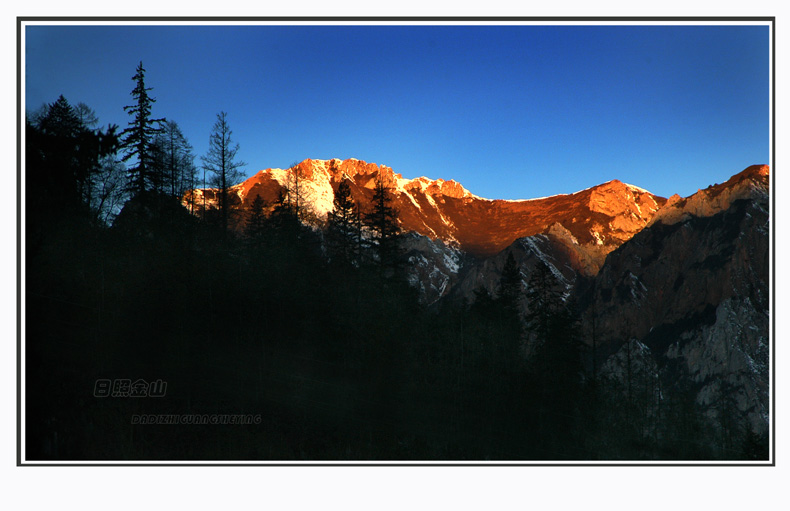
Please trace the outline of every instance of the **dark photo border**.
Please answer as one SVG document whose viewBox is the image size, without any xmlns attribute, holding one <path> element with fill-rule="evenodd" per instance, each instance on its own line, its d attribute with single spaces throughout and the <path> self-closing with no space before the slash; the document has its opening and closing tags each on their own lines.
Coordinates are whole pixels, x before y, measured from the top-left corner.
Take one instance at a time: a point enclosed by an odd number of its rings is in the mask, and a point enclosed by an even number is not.
<svg viewBox="0 0 790 511">
<path fill-rule="evenodd" d="M 142 466 L 250 466 L 283 467 L 297 466 L 406 467 L 425 466 L 442 467 L 446 466 L 515 467 L 591 466 L 596 467 L 619 466 L 635 467 L 652 466 L 720 466 L 735 467 L 758 466 L 776 466 L 776 391 L 775 386 L 776 364 L 776 231 L 775 217 L 777 190 L 775 186 L 776 152 L 776 17 L 512 17 L 385 17 L 277 17 L 16 17 L 17 64 L 16 75 L 17 90 L 16 129 L 17 140 L 16 239 L 17 330 L 16 343 L 16 397 L 17 430 L 16 443 L 16 465 L 57 467 L 70 466 Z M 22 92 L 24 85 L 23 57 L 22 52 L 25 24 L 47 22 L 52 24 L 82 22 L 94 24 L 106 22 L 145 23 L 177 22 L 182 23 L 300 23 L 311 22 L 334 23 L 390 23 L 433 22 L 462 24 L 467 23 L 538 23 L 543 22 L 600 24 L 609 22 L 618 24 L 637 23 L 722 23 L 742 22 L 767 23 L 770 27 L 770 44 L 772 53 L 770 63 L 771 108 L 770 173 L 771 236 L 770 319 L 771 351 L 770 372 L 770 459 L 766 462 L 635 462 L 469 462 L 334 462 L 185 462 L 175 461 L 155 462 L 151 461 L 133 462 L 128 461 L 108 462 L 97 461 L 79 462 L 49 462 L 29 461 L 25 459 L 23 447 L 22 417 L 25 412 L 25 404 L 23 400 L 22 355 L 25 345 L 22 335 L 23 324 L 22 309 L 22 288 L 25 277 L 22 273 L 22 237 L 26 227 L 22 224 L 23 134 L 25 107 L 22 103 Z"/>
</svg>

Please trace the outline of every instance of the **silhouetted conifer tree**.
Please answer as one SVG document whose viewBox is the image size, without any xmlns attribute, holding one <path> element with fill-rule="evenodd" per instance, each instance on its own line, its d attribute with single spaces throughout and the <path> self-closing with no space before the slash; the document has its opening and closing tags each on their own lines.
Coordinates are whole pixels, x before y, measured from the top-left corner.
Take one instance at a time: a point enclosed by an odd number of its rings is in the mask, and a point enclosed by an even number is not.
<svg viewBox="0 0 790 511">
<path fill-rule="evenodd" d="M 133 158 L 137 160 L 135 165 L 128 168 L 129 182 L 129 188 L 136 194 L 143 193 L 152 185 L 155 177 L 152 173 L 152 145 L 154 137 L 162 131 L 160 126 L 164 119 L 151 119 L 151 106 L 156 100 L 148 94 L 152 88 L 145 87 L 145 70 L 141 61 L 132 79 L 136 84 L 131 93 L 132 97 L 136 100 L 134 104 L 126 106 L 123 109 L 133 117 L 128 126 L 121 134 L 121 143 L 126 152 L 122 160 L 126 162 Z"/>
<path fill-rule="evenodd" d="M 155 173 L 158 177 L 158 182 L 161 192 L 178 199 L 182 198 L 186 192 L 194 187 L 196 169 L 194 165 L 194 157 L 191 146 L 188 142 L 175 121 L 166 121 L 162 127 L 162 131 L 154 138 L 154 144 L 156 155 L 156 168 Z"/>
<path fill-rule="evenodd" d="M 532 382 L 530 386 L 535 389 L 534 401 L 535 419 L 539 434 L 546 446 L 562 457 L 574 455 L 568 448 L 580 444 L 581 440 L 575 436 L 579 431 L 581 384 L 581 346 L 576 325 L 576 317 L 573 310 L 563 299 L 564 287 L 545 262 L 541 261 L 534 268 L 529 280 L 526 295 L 528 311 L 525 317 L 528 331 L 532 334 L 529 365 Z"/>
<path fill-rule="evenodd" d="M 251 242 L 259 242 L 265 232 L 266 222 L 265 209 L 266 205 L 261 195 L 257 195 L 250 205 L 247 214 L 247 218 L 245 228 L 245 235 Z"/>
<path fill-rule="evenodd" d="M 109 126 L 105 131 L 91 129 L 84 124 L 77 110 L 61 95 L 57 101 L 47 107 L 46 111 L 37 115 L 34 122 L 27 120 L 27 172 L 35 172 L 37 186 L 27 188 L 36 192 L 31 198 L 31 205 L 41 201 L 43 209 L 54 208 L 60 216 L 80 211 L 84 214 L 90 212 L 93 201 L 95 176 L 101 171 L 101 159 L 115 153 L 118 142 L 114 126 Z"/>
<path fill-rule="evenodd" d="M 99 120 L 94 110 L 84 103 L 80 101 L 74 108 L 75 114 L 79 119 L 81 123 L 85 128 L 94 129 L 98 124 Z"/>
<path fill-rule="evenodd" d="M 551 334 L 557 317 L 561 310 L 563 303 L 560 293 L 561 285 L 559 281 L 545 262 L 538 261 L 531 274 L 527 285 L 526 296 L 528 311 L 525 317 L 527 327 L 535 336 L 538 344 L 546 343 Z"/>
<path fill-rule="evenodd" d="M 475 297 L 470 307 L 473 312 L 482 316 L 489 317 L 492 315 L 495 308 L 495 302 L 491 295 L 483 285 L 480 285 L 472 291 Z"/>
<path fill-rule="evenodd" d="M 398 265 L 399 251 L 399 240 L 400 228 L 398 222 L 398 212 L 392 205 L 391 192 L 380 177 L 376 181 L 372 203 L 372 210 L 365 217 L 365 222 L 373 234 L 373 244 L 379 259 L 379 267 L 394 267 Z"/>
<path fill-rule="evenodd" d="M 520 348 L 522 333 L 522 326 L 520 306 L 523 294 L 521 272 L 512 252 L 509 251 L 500 279 L 496 303 L 498 307 L 499 325 L 499 332 L 497 336 L 497 341 L 502 359 L 501 364 L 504 369 L 514 369 L 521 358 Z"/>
<path fill-rule="evenodd" d="M 285 200 L 292 213 L 302 222 L 314 218 L 312 211 L 309 208 L 305 195 L 304 178 L 304 170 L 298 162 L 294 162 L 289 168 L 287 174 L 287 180 L 285 186 Z"/>
<path fill-rule="evenodd" d="M 511 251 L 509 251 L 499 282 L 498 299 L 501 305 L 509 311 L 514 312 L 518 310 L 522 296 L 522 291 L 521 272 Z"/>
<path fill-rule="evenodd" d="M 298 239 L 302 226 L 297 215 L 294 204 L 288 200 L 287 189 L 280 190 L 277 202 L 273 205 L 270 221 L 271 227 L 276 238 L 281 242 L 289 242 Z"/>
<path fill-rule="evenodd" d="M 334 209 L 328 214 L 327 240 L 331 255 L 346 263 L 352 263 L 357 257 L 356 251 L 359 243 L 358 236 L 359 236 L 357 222 L 358 217 L 356 205 L 351 194 L 351 190 L 348 182 L 344 180 L 339 185 L 334 196 Z"/>
<path fill-rule="evenodd" d="M 239 182 L 243 176 L 239 169 L 244 166 L 245 162 L 236 160 L 236 156 L 240 146 L 232 142 L 231 138 L 232 132 L 227 121 L 227 116 L 226 112 L 220 112 L 214 125 L 210 137 L 209 148 L 207 154 L 201 158 L 205 169 L 213 174 L 212 184 L 217 188 L 217 203 L 220 215 L 221 227 L 226 235 L 229 227 L 231 203 L 228 192 L 231 187 Z"/>
</svg>

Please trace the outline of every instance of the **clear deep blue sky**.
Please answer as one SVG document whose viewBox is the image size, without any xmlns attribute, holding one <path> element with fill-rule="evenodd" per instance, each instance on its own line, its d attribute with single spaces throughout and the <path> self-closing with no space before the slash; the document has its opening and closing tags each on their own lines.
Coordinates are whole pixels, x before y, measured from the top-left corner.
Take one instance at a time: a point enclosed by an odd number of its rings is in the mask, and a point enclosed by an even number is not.
<svg viewBox="0 0 790 511">
<path fill-rule="evenodd" d="M 354 158 L 387 165 L 408 178 L 422 176 L 458 180 L 469 190 L 482 197 L 514 199 L 569 193 L 616 178 L 662 195 L 688 195 L 755 164 L 769 163 L 769 30 L 767 26 L 591 26 L 585 27 L 513 26 L 324 26 L 302 27 L 246 26 L 27 26 L 25 33 L 25 108 L 31 111 L 63 94 L 72 104 L 84 102 L 97 112 L 101 125 L 116 124 L 125 129 L 130 119 L 122 107 L 130 104 L 135 68 L 142 60 L 155 102 L 152 115 L 177 121 L 198 155 L 205 154 L 216 113 L 226 110 L 246 176 L 268 167 L 284 167 L 304 159 Z"/>
</svg>

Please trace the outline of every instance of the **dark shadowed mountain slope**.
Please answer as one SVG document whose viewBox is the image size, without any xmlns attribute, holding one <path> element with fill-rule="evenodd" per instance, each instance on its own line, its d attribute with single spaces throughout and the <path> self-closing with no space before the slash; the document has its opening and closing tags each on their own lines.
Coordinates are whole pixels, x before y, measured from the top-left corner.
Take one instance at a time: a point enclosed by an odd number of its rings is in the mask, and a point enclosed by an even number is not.
<svg viewBox="0 0 790 511">
<path fill-rule="evenodd" d="M 721 424 L 728 420 L 747 426 L 755 433 L 764 433 L 768 428 L 769 264 L 769 179 L 767 166 L 753 166 L 723 184 L 710 187 L 684 199 L 672 199 L 656 216 L 652 223 L 608 256 L 605 263 L 582 299 L 587 340 L 591 345 L 594 334 L 599 358 L 622 349 L 629 340 L 635 340 L 648 351 L 667 388 L 681 384 L 692 393 L 696 403 L 713 422 Z"/>
</svg>

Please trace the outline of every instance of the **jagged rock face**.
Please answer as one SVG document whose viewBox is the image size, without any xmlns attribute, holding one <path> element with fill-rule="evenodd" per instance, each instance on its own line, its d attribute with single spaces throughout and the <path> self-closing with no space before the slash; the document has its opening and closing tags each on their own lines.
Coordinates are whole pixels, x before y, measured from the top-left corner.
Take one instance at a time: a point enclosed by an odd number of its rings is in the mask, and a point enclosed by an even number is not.
<svg viewBox="0 0 790 511">
<path fill-rule="evenodd" d="M 701 217 L 706 217 L 727 209 L 734 201 L 742 199 L 761 198 L 767 201 L 769 185 L 769 167 L 765 165 L 754 165 L 735 175 L 723 184 L 716 184 L 698 192 L 687 198 L 680 198 L 677 194 L 670 197 L 664 207 L 650 220 L 649 224 L 660 222 L 667 225 L 690 219 L 692 216 Z"/>
<path fill-rule="evenodd" d="M 510 246 L 495 256 L 487 258 L 475 264 L 467 265 L 451 295 L 457 299 L 464 299 L 469 303 L 474 302 L 476 290 L 483 289 L 492 297 L 498 296 L 499 284 L 508 253 L 512 253 L 521 273 L 523 285 L 525 289 L 535 266 L 540 262 L 544 262 L 557 279 L 562 288 L 557 290 L 567 296 L 575 284 L 577 276 L 576 270 L 572 267 L 561 245 L 555 241 L 551 235 L 541 234 L 517 240 Z"/>
<path fill-rule="evenodd" d="M 601 256 L 617 247 L 644 226 L 665 200 L 647 193 L 635 193 L 637 189 L 616 181 L 573 194 L 521 201 L 489 200 L 471 196 L 460 198 L 442 196 L 434 200 L 437 217 L 441 218 L 451 239 L 457 241 L 462 249 L 478 257 L 487 257 L 499 253 L 520 238 L 546 233 L 555 225 L 561 226 L 578 247 L 595 256 L 592 266 L 578 266 L 578 270 L 594 273 L 603 261 Z M 427 222 L 435 233 L 443 230 Z"/>
<path fill-rule="evenodd" d="M 643 343 L 635 339 L 630 339 L 622 345 L 618 351 L 608 358 L 600 371 L 603 376 L 603 381 L 608 384 L 614 390 L 620 393 L 633 393 L 637 387 L 643 392 L 647 388 L 652 396 L 658 398 L 659 387 L 657 380 L 659 376 L 659 370 L 650 348 Z"/>
<path fill-rule="evenodd" d="M 737 418 L 739 423 L 745 424 L 755 433 L 765 433 L 768 427 L 768 406 L 769 356 L 768 333 L 770 326 L 768 311 L 755 306 L 749 298 L 733 297 L 722 301 L 715 311 L 715 318 L 712 324 L 702 324 L 697 328 L 683 332 L 667 350 L 664 356 L 668 373 L 675 379 L 682 377 L 693 382 L 696 393 L 696 401 L 709 419 L 715 423 L 728 419 Z"/>
<path fill-rule="evenodd" d="M 690 318 L 707 314 L 725 299 L 737 296 L 750 298 L 755 305 L 763 310 L 768 309 L 768 219 L 767 204 L 759 201 L 739 200 L 726 210 L 711 217 L 693 217 L 688 220 L 669 225 L 658 223 L 645 229 L 616 251 L 610 254 L 595 281 L 596 326 L 602 341 L 623 339 L 628 337 L 645 338 L 652 328 L 679 323 Z"/>
<path fill-rule="evenodd" d="M 464 264 L 463 253 L 458 249 L 450 246 L 437 239 L 433 240 L 427 237 L 412 232 L 405 235 L 400 243 L 407 264 L 405 270 L 408 282 L 418 290 L 420 301 L 425 304 L 432 304 L 448 294 L 458 280 L 459 272 Z"/>
<path fill-rule="evenodd" d="M 591 212 L 603 214 L 613 218 L 610 222 L 611 235 L 621 242 L 627 241 L 629 239 L 649 222 L 665 201 L 639 188 L 615 180 L 590 189 L 589 208 Z"/>
<path fill-rule="evenodd" d="M 769 302 L 769 224 L 766 167 L 751 167 L 723 185 L 717 185 L 681 201 L 673 200 L 657 215 L 658 219 L 610 254 L 595 280 L 591 299 L 584 300 L 587 340 L 591 340 L 593 328 L 600 353 L 616 352 L 626 339 L 637 339 L 651 351 L 668 385 L 678 381 L 689 382 L 698 404 L 713 422 L 722 418 L 722 402 L 733 398 L 727 413 L 738 415 L 740 424 L 747 424 L 757 434 L 767 429 Z"/>
<path fill-rule="evenodd" d="M 331 211 L 334 192 L 341 181 L 348 180 L 354 198 L 364 211 L 369 209 L 375 183 L 379 177 L 392 190 L 393 204 L 398 210 L 402 228 L 444 242 L 480 258 L 495 255 L 520 238 L 541 234 L 560 233 L 566 238 L 569 260 L 575 269 L 587 275 L 595 274 L 608 253 L 629 239 L 649 222 L 666 200 L 641 189 L 616 180 L 572 194 L 517 201 L 483 199 L 472 194 L 456 181 L 424 178 L 405 179 L 388 167 L 353 159 L 335 160 L 306 160 L 298 164 L 301 192 L 306 206 L 321 220 Z M 246 207 L 258 194 L 271 205 L 288 186 L 293 186 L 293 171 L 266 168 L 232 189 Z M 209 206 L 213 205 L 213 191 L 194 190 L 195 204 L 200 208 L 205 192 Z"/>
</svg>

